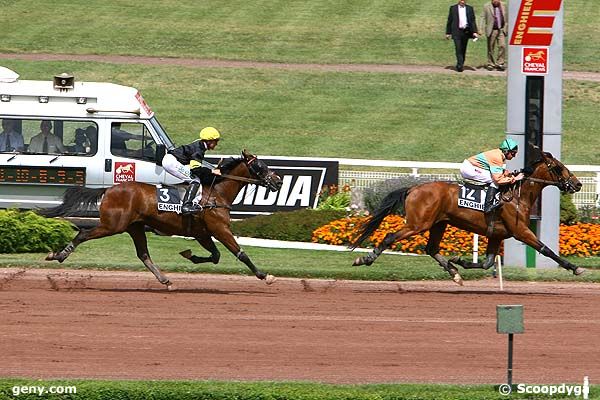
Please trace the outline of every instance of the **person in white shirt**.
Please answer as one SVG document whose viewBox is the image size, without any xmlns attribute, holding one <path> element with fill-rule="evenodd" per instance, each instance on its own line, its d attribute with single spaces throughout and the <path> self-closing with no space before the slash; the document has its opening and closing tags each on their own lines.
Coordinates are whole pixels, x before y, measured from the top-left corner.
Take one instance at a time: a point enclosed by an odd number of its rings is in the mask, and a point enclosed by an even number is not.
<svg viewBox="0 0 600 400">
<path fill-rule="evenodd" d="M 47 153 L 51 154 L 64 153 L 65 151 L 62 140 L 51 132 L 52 128 L 52 123 L 48 120 L 42 120 L 40 124 L 40 130 L 42 131 L 32 138 L 29 145 L 28 152 L 33 153 Z"/>
<path fill-rule="evenodd" d="M 471 6 L 466 4 L 466 0 L 458 0 L 458 3 L 450 7 L 446 27 L 446 39 L 452 38 L 455 46 L 456 62 L 456 70 L 463 73 L 468 41 L 470 39 L 478 39 L 478 32 L 474 10 Z"/>
</svg>

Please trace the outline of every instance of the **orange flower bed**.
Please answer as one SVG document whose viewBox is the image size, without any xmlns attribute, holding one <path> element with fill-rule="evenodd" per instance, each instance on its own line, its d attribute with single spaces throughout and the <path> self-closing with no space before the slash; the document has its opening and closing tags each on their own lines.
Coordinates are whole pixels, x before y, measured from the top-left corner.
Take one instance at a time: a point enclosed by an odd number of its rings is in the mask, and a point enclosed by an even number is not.
<svg viewBox="0 0 600 400">
<path fill-rule="evenodd" d="M 600 224 L 580 223 L 569 226 L 561 224 L 559 234 L 560 254 L 566 256 L 570 255 L 583 256 L 600 256 Z"/>
<path fill-rule="evenodd" d="M 595 256 L 600 255 L 600 225 L 588 224 L 579 224 L 570 226 L 560 225 L 560 255 Z M 349 217 L 334 221 L 315 230 L 312 236 L 312 242 L 339 245 L 349 245 L 357 237 L 357 229 L 368 217 Z M 440 253 L 444 255 L 460 255 L 473 252 L 473 234 L 457 228 L 449 226 L 446 231 L 440 246 Z M 376 246 L 380 244 L 388 233 L 395 232 L 401 229 L 404 225 L 404 218 L 397 215 L 389 215 L 383 221 L 379 227 L 362 246 Z M 427 232 L 393 244 L 391 250 L 409 253 L 424 254 L 429 235 Z M 485 253 L 488 238 L 480 237 L 479 246 L 479 253 Z"/>
</svg>

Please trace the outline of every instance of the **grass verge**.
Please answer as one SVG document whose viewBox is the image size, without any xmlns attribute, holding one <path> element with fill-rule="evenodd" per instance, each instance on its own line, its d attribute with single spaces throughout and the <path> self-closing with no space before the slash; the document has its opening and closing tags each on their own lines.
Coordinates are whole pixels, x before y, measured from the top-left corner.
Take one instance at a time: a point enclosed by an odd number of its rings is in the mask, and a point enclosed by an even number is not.
<svg viewBox="0 0 600 400">
<path fill-rule="evenodd" d="M 243 247 L 253 262 L 263 271 L 283 277 L 388 281 L 419 280 L 445 280 L 449 277 L 434 260 L 427 256 L 382 255 L 372 267 L 352 267 L 352 262 L 360 253 L 251 247 Z M 125 234 L 114 236 L 84 243 L 63 263 L 44 261 L 46 253 L 0 254 L 0 267 L 57 268 L 146 271 L 146 269 L 137 258 L 131 238 Z M 148 233 L 148 245 L 152 259 L 166 272 L 210 273 L 251 275 L 249 269 L 218 243 L 218 247 L 222 254 L 219 264 L 194 264 L 179 256 L 179 252 L 188 248 L 198 255 L 204 255 L 208 253 L 199 247 L 196 242 L 180 238 L 159 236 Z M 578 278 L 561 268 L 553 269 L 544 269 L 504 268 L 504 279 L 511 280 L 600 282 L 600 269 L 592 269 L 600 265 L 600 260 L 596 258 L 568 258 L 571 262 L 584 267 L 593 267 Z M 461 270 L 461 275 L 466 280 L 482 279 L 490 276 L 490 271 L 474 270 Z"/>
</svg>

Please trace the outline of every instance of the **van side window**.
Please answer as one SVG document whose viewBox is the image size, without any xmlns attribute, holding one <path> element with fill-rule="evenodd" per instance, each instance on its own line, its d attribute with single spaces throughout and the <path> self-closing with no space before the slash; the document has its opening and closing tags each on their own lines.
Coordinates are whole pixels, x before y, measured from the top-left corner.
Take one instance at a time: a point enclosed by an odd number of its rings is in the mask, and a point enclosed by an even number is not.
<svg viewBox="0 0 600 400">
<path fill-rule="evenodd" d="M 34 154 L 54 154 L 84 156 L 92 156 L 97 153 L 98 145 L 97 125 L 94 121 L 73 120 L 58 120 L 24 119 L 22 120 L 14 120 L 14 124 L 23 138 L 24 145 L 21 151 Z M 0 145 L 2 145 L 2 136 L 0 133 Z"/>
<path fill-rule="evenodd" d="M 111 152 L 115 155 L 131 158 L 154 161 L 155 157 L 156 147 L 154 140 L 147 129 L 144 124 L 139 123 L 117 122 L 113 122 L 111 126 Z"/>
<path fill-rule="evenodd" d="M 96 154 L 98 147 L 98 129 L 96 124 L 91 121 L 63 121 L 63 139 L 67 153 L 71 155 L 90 156 Z"/>
</svg>

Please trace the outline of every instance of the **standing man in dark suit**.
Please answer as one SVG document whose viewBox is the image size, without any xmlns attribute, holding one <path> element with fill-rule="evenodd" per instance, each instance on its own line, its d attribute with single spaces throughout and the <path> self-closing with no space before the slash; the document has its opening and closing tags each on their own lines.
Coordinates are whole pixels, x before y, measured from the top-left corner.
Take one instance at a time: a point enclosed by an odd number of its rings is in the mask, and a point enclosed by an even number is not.
<svg viewBox="0 0 600 400">
<path fill-rule="evenodd" d="M 456 55 L 456 69 L 459 73 L 463 71 L 467 47 L 469 39 L 474 39 L 478 38 L 476 21 L 473 7 L 466 4 L 466 0 L 458 0 L 458 3 L 450 7 L 448 17 L 446 29 L 446 39 L 452 38 L 454 42 Z"/>
</svg>

